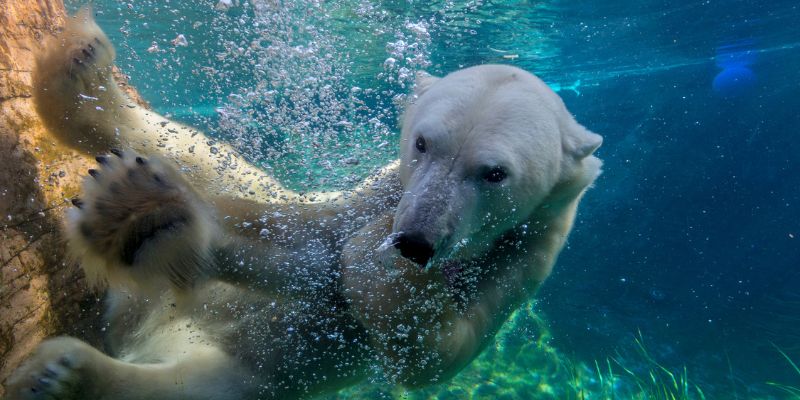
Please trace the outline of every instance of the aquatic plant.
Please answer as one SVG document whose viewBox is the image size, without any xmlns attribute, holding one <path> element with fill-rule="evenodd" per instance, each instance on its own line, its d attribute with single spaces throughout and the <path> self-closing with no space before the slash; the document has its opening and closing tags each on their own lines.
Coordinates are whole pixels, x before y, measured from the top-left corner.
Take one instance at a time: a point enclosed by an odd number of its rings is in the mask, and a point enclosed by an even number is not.
<svg viewBox="0 0 800 400">
<path fill-rule="evenodd" d="M 591 365 L 573 359 L 550 344 L 552 337 L 542 316 L 535 312 L 533 302 L 515 313 L 497 336 L 494 345 L 487 348 L 481 356 L 451 381 L 434 387 L 411 391 L 393 387 L 385 382 L 376 382 L 365 384 L 330 397 L 330 400 L 363 398 L 417 400 L 482 399 L 531 400 L 588 400 L 592 399 L 609 400 L 705 400 L 706 395 L 699 385 L 690 379 L 687 366 L 677 370 L 672 370 L 658 361 L 647 349 L 641 332 L 636 333 L 631 344 L 635 351 L 631 356 L 618 355 L 601 361 L 596 359 Z"/>
<path fill-rule="evenodd" d="M 771 386 L 789 395 L 793 399 L 800 399 L 800 387 L 768 381 L 767 385 Z M 771 343 L 772 345 L 777 351 L 789 364 L 796 373 L 800 378 L 800 367 L 779 347 L 773 343 Z"/>
<path fill-rule="evenodd" d="M 688 371 L 685 366 L 680 370 L 675 372 L 664 366 L 651 356 L 644 344 L 644 338 L 639 330 L 634 338 L 635 348 L 640 359 L 635 368 L 631 367 L 619 357 L 612 357 L 606 360 L 606 368 L 602 369 L 599 363 L 595 362 L 596 371 L 602 389 L 601 398 L 608 399 L 651 399 L 662 400 L 706 399 L 705 395 L 700 386 L 691 382 L 688 376 Z M 623 389 L 627 386 L 619 383 L 624 382 L 633 389 Z M 616 374 L 614 366 L 623 372 Z"/>
</svg>

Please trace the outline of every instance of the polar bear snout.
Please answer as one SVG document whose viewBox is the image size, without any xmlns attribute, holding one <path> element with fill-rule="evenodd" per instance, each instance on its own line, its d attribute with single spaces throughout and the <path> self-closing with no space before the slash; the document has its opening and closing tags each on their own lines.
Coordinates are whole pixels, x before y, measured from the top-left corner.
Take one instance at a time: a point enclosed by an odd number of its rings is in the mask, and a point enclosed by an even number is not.
<svg viewBox="0 0 800 400">
<path fill-rule="evenodd" d="M 450 249 L 465 220 L 462 215 L 470 212 L 469 195 L 459 182 L 448 176 L 448 170 L 444 168 L 420 168 L 407 184 L 406 190 L 397 207 L 392 228 L 395 237 L 394 246 L 404 258 L 422 266 L 427 265 L 431 260 L 450 253 Z"/>
<path fill-rule="evenodd" d="M 422 233 L 401 233 L 395 242 L 394 247 L 399 250 L 402 256 L 422 266 L 426 265 L 433 256 L 435 251 L 433 244 L 428 241 Z"/>
</svg>

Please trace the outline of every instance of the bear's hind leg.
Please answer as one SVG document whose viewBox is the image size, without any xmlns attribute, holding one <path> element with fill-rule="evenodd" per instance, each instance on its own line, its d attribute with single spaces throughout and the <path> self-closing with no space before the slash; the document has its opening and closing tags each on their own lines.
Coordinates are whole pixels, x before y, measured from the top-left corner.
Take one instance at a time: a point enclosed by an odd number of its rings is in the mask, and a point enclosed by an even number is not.
<svg viewBox="0 0 800 400">
<path fill-rule="evenodd" d="M 6 383 L 8 400 L 79 400 L 90 399 L 101 400 L 190 399 L 194 400 L 209 399 L 241 399 L 247 386 L 242 380 L 242 370 L 235 359 L 213 346 L 196 344 L 184 349 L 184 354 L 180 359 L 148 364 L 133 364 L 111 358 L 84 342 L 70 337 L 60 337 L 44 341 L 34 352 L 11 376 Z"/>
<path fill-rule="evenodd" d="M 76 207 L 68 211 L 66 231 L 70 253 L 80 261 L 90 280 L 96 283 L 107 283 L 146 290 L 161 288 L 166 281 L 178 288 L 188 288 L 212 266 L 212 249 L 219 235 L 211 206 L 204 202 L 177 170 L 160 158 L 145 158 L 130 151 L 123 152 L 114 150 L 111 155 L 97 157 L 99 169 L 90 171 L 84 182 L 82 198 L 73 201 Z"/>
</svg>

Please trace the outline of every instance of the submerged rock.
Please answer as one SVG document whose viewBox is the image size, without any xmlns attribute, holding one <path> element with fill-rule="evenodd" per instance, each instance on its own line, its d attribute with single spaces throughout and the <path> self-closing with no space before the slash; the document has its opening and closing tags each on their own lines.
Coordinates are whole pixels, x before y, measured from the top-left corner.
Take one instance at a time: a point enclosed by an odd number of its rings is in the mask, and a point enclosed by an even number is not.
<svg viewBox="0 0 800 400">
<path fill-rule="evenodd" d="M 89 158 L 58 143 L 48 132 L 38 115 L 32 99 L 32 86 L 36 53 L 41 50 L 45 39 L 56 32 L 63 25 L 65 14 L 63 0 L 22 1 L 9 0 L 0 7 L 0 217 L 0 344 L 0 383 L 5 379 L 44 337 L 60 334 L 74 334 L 96 343 L 101 331 L 98 322 L 98 296 L 87 291 L 81 270 L 66 261 L 63 243 L 60 236 L 61 218 L 70 198 L 79 192 L 80 178 L 89 166 Z M 126 84 L 121 86 L 143 104 Z M 0 398 L 5 394 L 0 384 Z M 118 75 L 119 80 L 125 82 L 124 76 Z"/>
</svg>

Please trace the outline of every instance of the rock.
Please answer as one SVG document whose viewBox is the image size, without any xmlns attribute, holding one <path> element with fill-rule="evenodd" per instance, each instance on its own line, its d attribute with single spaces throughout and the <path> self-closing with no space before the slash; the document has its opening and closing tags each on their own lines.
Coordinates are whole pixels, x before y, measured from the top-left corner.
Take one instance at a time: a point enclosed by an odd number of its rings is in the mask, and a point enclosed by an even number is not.
<svg viewBox="0 0 800 400">
<path fill-rule="evenodd" d="M 44 127 L 37 114 L 31 98 L 31 78 L 36 51 L 41 51 L 44 38 L 57 32 L 64 22 L 65 12 L 63 0 L 6 0 L 0 8 L 0 382 L 4 381 L 29 352 L 45 337 L 58 334 L 70 334 L 97 343 L 101 329 L 98 323 L 99 295 L 86 289 L 81 269 L 65 260 L 63 240 L 60 236 L 63 211 L 70 205 L 67 200 L 78 194 L 80 178 L 92 163 L 88 156 L 80 154 L 57 143 Z M 145 104 L 127 84 L 121 84 L 138 103 Z M 128 82 L 121 73 L 116 73 L 120 82 Z M 0 398 L 4 391 L 0 385 Z"/>
</svg>

